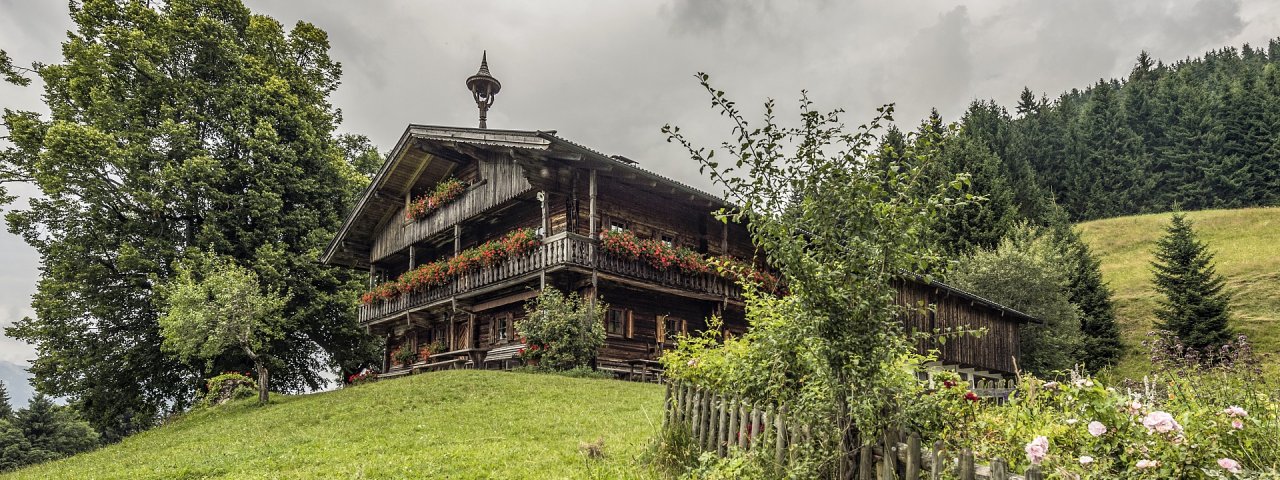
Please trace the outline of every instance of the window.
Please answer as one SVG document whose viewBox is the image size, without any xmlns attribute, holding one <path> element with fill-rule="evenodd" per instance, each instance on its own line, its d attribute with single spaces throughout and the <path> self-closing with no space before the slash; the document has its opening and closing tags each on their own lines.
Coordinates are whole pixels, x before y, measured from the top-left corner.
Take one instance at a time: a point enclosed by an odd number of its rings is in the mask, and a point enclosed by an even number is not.
<svg viewBox="0 0 1280 480">
<path fill-rule="evenodd" d="M 669 235 L 661 235 L 660 240 L 665 246 L 670 247 L 674 247 L 674 238 Z"/>
<path fill-rule="evenodd" d="M 605 321 L 606 333 L 610 336 L 629 337 L 631 332 L 631 311 L 623 309 L 612 308 L 608 310 Z"/>
<path fill-rule="evenodd" d="M 622 221 L 618 220 L 613 220 L 610 224 L 610 231 L 616 232 L 623 231 L 627 229 L 626 223 Z"/>
<path fill-rule="evenodd" d="M 687 334 L 687 322 L 688 321 L 667 315 L 659 315 L 657 325 L 657 334 L 659 342 L 668 343 L 673 342 L 681 334 Z"/>
<path fill-rule="evenodd" d="M 492 323 L 493 333 L 493 343 L 505 343 L 509 341 L 511 337 L 512 321 L 512 313 L 507 313 L 499 314 L 495 316 Z"/>
</svg>

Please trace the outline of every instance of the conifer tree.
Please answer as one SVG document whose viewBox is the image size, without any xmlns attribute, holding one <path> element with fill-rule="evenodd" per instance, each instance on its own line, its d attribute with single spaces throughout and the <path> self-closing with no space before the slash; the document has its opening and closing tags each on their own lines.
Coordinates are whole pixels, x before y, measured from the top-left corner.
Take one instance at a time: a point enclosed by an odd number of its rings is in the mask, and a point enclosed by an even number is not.
<svg viewBox="0 0 1280 480">
<path fill-rule="evenodd" d="M 0 420 L 9 420 L 13 418 L 14 411 L 13 411 L 10 397 L 8 393 L 6 385 L 4 381 L 0 381 Z"/>
<path fill-rule="evenodd" d="M 78 453 L 92 449 L 97 445 L 99 436 L 87 423 L 81 420 L 71 408 L 56 405 L 45 395 L 36 395 L 29 403 L 28 407 L 17 413 L 15 423 L 31 446 L 27 461 L 35 463 Z"/>
<path fill-rule="evenodd" d="M 1153 265 L 1155 289 L 1164 296 L 1156 311 L 1157 327 L 1172 332 L 1187 346 L 1198 349 L 1215 348 L 1231 338 L 1229 302 L 1231 296 L 1224 290 L 1225 278 L 1215 272 L 1212 260 L 1213 255 L 1207 250 L 1207 246 L 1197 238 L 1190 222 L 1183 213 L 1175 213 L 1164 235 L 1157 243 Z"/>
<path fill-rule="evenodd" d="M 1054 241 L 1058 247 L 1059 265 L 1066 277 L 1069 301 L 1080 309 L 1080 327 L 1082 335 L 1082 360 L 1087 368 L 1094 371 L 1102 367 L 1113 365 L 1118 362 L 1123 352 L 1123 345 L 1111 297 L 1111 293 L 1101 275 L 1100 262 L 1076 231 L 1068 224 L 1061 224 L 1054 229 Z"/>
<path fill-rule="evenodd" d="M 29 463 L 30 444 L 26 439 L 22 431 L 8 419 L 0 419 L 0 472 L 16 469 Z"/>
</svg>

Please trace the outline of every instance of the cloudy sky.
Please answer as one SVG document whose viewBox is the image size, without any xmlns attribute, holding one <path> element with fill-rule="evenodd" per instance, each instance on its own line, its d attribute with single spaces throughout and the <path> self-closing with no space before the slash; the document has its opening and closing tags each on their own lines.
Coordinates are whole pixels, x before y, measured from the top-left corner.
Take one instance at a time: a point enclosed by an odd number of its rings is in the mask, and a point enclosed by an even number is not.
<svg viewBox="0 0 1280 480">
<path fill-rule="evenodd" d="M 710 73 L 715 84 L 748 108 L 771 96 L 789 108 L 804 88 L 821 107 L 845 107 L 849 123 L 861 123 L 882 103 L 897 103 L 898 121 L 911 126 L 935 107 L 953 121 L 973 98 L 991 98 L 1011 106 L 1023 86 L 1050 94 L 1125 74 L 1141 49 L 1168 63 L 1226 45 L 1263 44 L 1280 34 L 1280 3 L 1272 0 L 1075 0 L 1071 1 L 983 0 L 966 5 L 953 1 L 733 1 L 729 0 L 466 2 L 406 1 L 310 2 L 247 0 L 251 8 L 289 25 L 303 19 L 329 31 L 333 56 L 344 65 L 343 85 L 332 98 L 344 115 L 343 131 L 364 133 L 386 151 L 410 123 L 472 126 L 477 112 L 462 81 L 476 70 L 481 52 L 487 49 L 492 73 L 504 83 L 488 122 L 491 128 L 547 129 L 610 154 L 622 154 L 651 169 L 699 186 L 710 187 L 684 155 L 658 132 L 663 123 L 678 124 L 695 138 L 716 143 L 729 132 L 692 76 L 699 71 Z M 60 62 L 59 45 L 70 26 L 64 1 L 0 0 L 0 44 L 19 64 Z M 28 304 L 38 272 L 38 258 L 18 237 L 0 232 L 0 326 L 30 314 Z M 4 84 L 0 86 L 0 107 L 42 111 L 39 86 L 19 88 Z M 34 354 L 31 347 L 0 337 L 0 361 L 23 364 Z"/>
</svg>

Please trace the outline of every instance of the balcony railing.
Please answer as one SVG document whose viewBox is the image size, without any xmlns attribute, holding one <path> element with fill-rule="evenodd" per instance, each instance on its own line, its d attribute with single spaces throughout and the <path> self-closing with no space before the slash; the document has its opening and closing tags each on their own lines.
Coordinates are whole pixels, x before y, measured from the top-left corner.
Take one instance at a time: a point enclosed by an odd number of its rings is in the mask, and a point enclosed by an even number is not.
<svg viewBox="0 0 1280 480">
<path fill-rule="evenodd" d="M 733 281 L 714 274 L 688 274 L 674 269 L 658 270 L 644 261 L 625 259 L 594 249 L 595 259 L 592 258 L 594 240 L 571 233 L 561 233 L 546 239 L 528 255 L 509 259 L 501 264 L 468 273 L 442 285 L 402 295 L 394 299 L 359 306 L 359 319 L 362 323 L 374 321 L 418 307 L 454 297 L 525 275 L 560 266 L 595 267 L 601 272 L 642 281 L 662 286 L 714 296 L 741 297 L 741 288 Z"/>
</svg>

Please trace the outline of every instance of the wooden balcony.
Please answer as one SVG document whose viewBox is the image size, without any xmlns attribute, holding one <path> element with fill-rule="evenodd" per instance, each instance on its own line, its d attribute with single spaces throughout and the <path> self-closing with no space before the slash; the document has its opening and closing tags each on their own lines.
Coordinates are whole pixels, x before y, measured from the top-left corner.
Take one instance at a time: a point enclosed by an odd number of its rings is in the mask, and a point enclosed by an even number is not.
<svg viewBox="0 0 1280 480">
<path fill-rule="evenodd" d="M 388 301 L 377 301 L 359 308 L 360 323 L 368 323 L 456 297 L 472 296 L 487 288 L 533 278 L 542 271 L 574 268 L 584 271 L 596 268 L 601 274 L 670 290 L 680 290 L 713 297 L 741 298 L 741 288 L 734 282 L 714 274 L 687 274 L 674 269 L 659 270 L 642 261 L 619 258 L 592 248 L 595 240 L 572 233 L 561 233 L 548 238 L 532 252 L 524 256 L 507 260 L 499 265 L 470 272 L 443 285 L 407 294 Z"/>
</svg>

